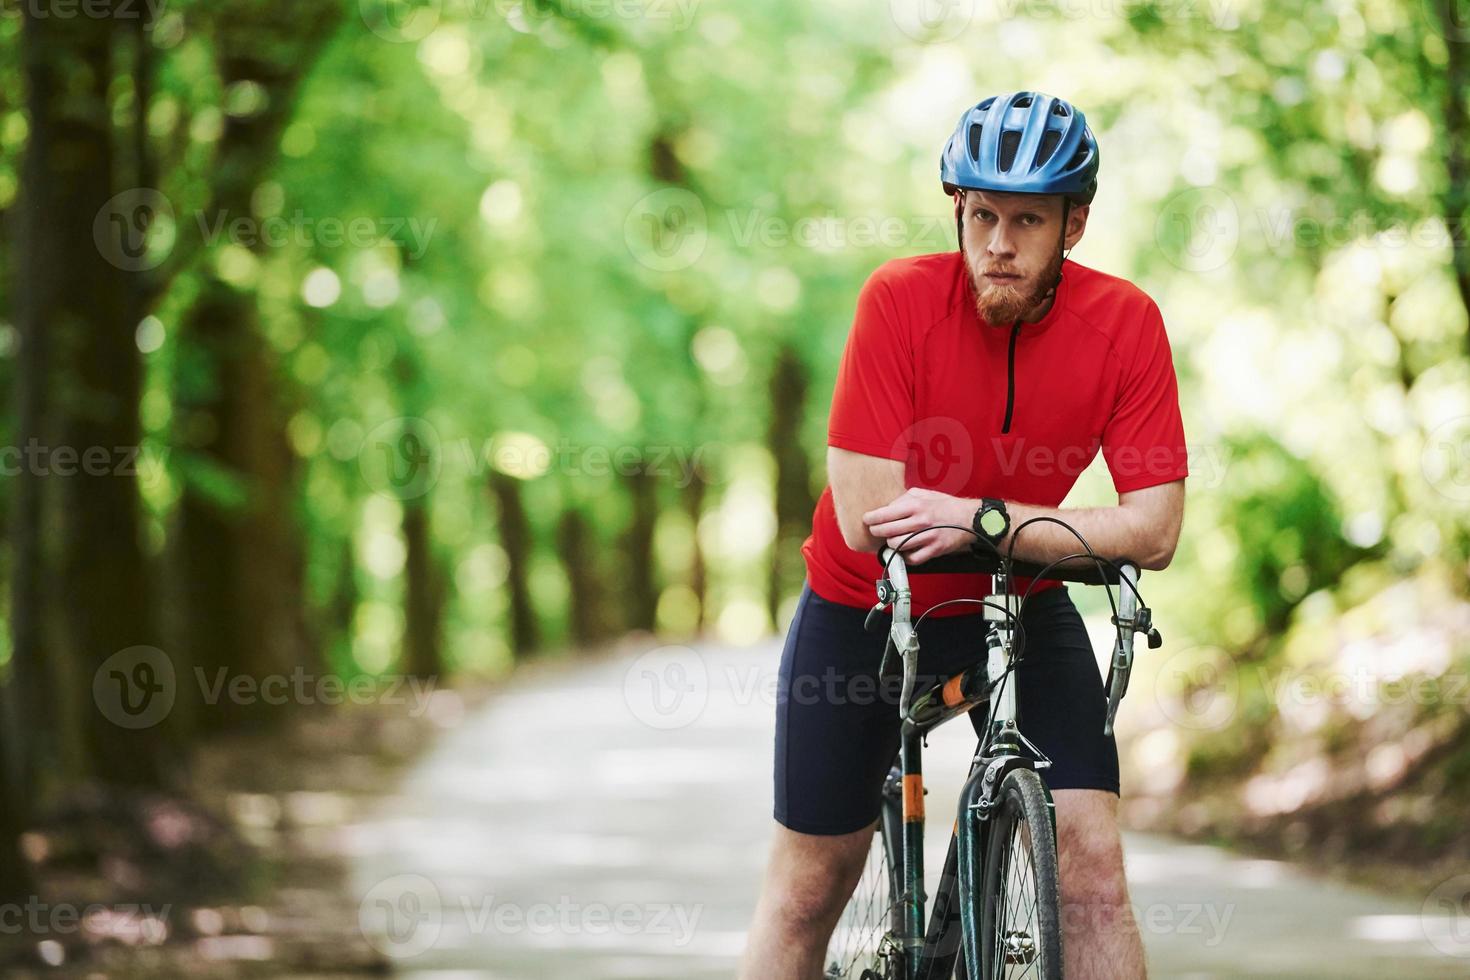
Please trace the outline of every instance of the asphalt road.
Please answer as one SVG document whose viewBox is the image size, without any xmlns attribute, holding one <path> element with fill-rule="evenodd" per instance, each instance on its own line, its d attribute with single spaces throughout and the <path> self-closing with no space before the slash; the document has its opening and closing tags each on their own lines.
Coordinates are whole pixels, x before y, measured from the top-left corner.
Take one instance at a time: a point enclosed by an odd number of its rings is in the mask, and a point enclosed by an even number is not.
<svg viewBox="0 0 1470 980">
<path fill-rule="evenodd" d="M 771 832 L 771 752 L 778 643 L 751 647 L 631 647 L 623 654 L 567 667 L 549 666 L 518 677 L 503 693 L 447 733 L 370 820 L 352 831 L 362 926 L 403 977 L 438 980 L 481 978 L 729 978 L 743 947 Z M 1153 836 L 1130 835 L 1125 843 L 1133 900 L 1155 978 L 1426 978 L 1470 976 L 1470 915 L 1449 918 L 1450 901 L 1389 898 L 1343 886 L 1287 865 Z M 933 869 L 937 870 L 973 736 L 961 722 L 935 733 L 925 760 Z"/>
</svg>

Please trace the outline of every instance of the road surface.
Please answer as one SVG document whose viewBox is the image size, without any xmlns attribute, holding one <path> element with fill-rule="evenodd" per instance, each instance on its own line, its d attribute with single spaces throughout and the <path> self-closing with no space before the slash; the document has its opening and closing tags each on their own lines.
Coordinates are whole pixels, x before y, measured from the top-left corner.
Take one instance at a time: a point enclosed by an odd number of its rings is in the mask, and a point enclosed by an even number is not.
<svg viewBox="0 0 1470 980">
<path fill-rule="evenodd" d="M 774 690 L 780 644 L 774 640 L 755 646 L 634 647 L 603 659 L 526 672 L 443 737 L 366 823 L 355 828 L 354 886 L 361 899 L 361 925 L 402 977 L 435 980 L 482 978 L 730 978 L 743 947 L 770 835 Z M 1287 865 L 1153 836 L 1130 835 L 1125 843 L 1133 900 L 1155 978 L 1422 978 L 1470 976 L 1470 917 L 1445 918 L 1450 903 L 1383 897 L 1324 880 Z M 936 732 L 925 759 L 932 870 L 937 871 L 973 736 L 963 722 Z"/>
</svg>

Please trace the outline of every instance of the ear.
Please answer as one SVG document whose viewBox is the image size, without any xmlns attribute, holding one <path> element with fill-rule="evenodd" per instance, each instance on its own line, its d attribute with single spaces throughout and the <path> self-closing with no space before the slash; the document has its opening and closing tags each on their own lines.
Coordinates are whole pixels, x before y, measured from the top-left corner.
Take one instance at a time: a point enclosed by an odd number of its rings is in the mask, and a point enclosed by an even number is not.
<svg viewBox="0 0 1470 980">
<path fill-rule="evenodd" d="M 964 201 L 965 191 L 961 189 L 957 189 L 954 193 L 955 211 L 955 216 L 957 220 L 961 217 Z"/>
<path fill-rule="evenodd" d="M 1066 249 L 1072 249 L 1083 236 L 1090 211 L 1090 204 L 1077 206 L 1069 208 L 1064 243 Z"/>
</svg>

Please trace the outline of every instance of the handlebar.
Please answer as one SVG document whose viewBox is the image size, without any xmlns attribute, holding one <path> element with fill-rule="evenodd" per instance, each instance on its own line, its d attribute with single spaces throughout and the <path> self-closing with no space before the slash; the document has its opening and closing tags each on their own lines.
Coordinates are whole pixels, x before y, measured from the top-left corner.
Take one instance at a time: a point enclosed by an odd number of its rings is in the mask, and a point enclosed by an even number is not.
<svg viewBox="0 0 1470 980">
<path fill-rule="evenodd" d="M 1115 585 L 1119 583 L 1118 568 L 1107 562 L 1090 562 L 1072 567 L 1058 566 L 1047 569 L 1042 565 L 1013 559 L 1009 565 L 1012 576 L 1056 580 L 1095 585 Z M 975 549 L 941 555 L 921 564 L 907 564 L 908 574 L 942 573 L 947 574 L 964 573 L 996 574 L 1001 571 L 1001 557 L 993 551 Z M 880 566 L 888 568 L 888 558 L 894 553 L 890 548 L 882 547 L 877 554 Z M 1133 565 L 1136 573 L 1137 564 L 1128 559 L 1119 559 L 1117 565 Z"/>
<path fill-rule="evenodd" d="M 1097 585 L 1122 585 L 1112 621 L 1116 637 L 1106 685 L 1107 697 L 1104 736 L 1112 736 L 1117 709 L 1128 688 L 1134 654 L 1134 633 L 1145 632 L 1150 650 L 1162 646 L 1162 637 L 1152 625 L 1150 609 L 1140 603 L 1137 588 L 1140 572 L 1139 565 L 1126 558 L 1115 562 L 1099 561 L 1073 567 L 1052 567 L 1012 560 L 1007 567 L 1011 577 L 1040 578 Z M 996 575 L 1003 569 L 1000 554 L 976 548 L 943 555 L 917 565 L 908 565 L 904 560 L 890 561 L 897 554 L 887 546 L 876 553 L 884 577 L 880 580 L 879 603 L 869 612 L 867 627 L 874 628 L 877 613 L 891 600 L 894 610 L 889 646 L 905 656 L 906 667 L 910 663 L 908 655 L 917 652 L 918 640 L 909 621 L 909 574 L 944 573 L 976 573 Z M 908 705 L 912 682 L 911 671 L 906 669 L 903 704 Z M 884 586 L 891 586 L 891 595 L 884 593 Z"/>
</svg>

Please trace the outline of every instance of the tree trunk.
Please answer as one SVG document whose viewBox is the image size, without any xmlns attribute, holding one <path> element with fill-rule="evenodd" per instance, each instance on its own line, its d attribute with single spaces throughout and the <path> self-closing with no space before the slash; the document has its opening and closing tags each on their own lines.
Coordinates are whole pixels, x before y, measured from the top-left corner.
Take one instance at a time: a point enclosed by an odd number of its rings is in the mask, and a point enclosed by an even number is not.
<svg viewBox="0 0 1470 980">
<path fill-rule="evenodd" d="M 601 581 L 598 543 L 584 514 L 574 506 L 570 506 L 559 516 L 556 546 L 569 586 L 569 607 L 568 614 L 571 642 L 578 647 L 591 646 L 607 638 L 612 631 L 605 612 L 605 592 Z"/>
<path fill-rule="evenodd" d="M 708 568 L 699 535 L 699 523 L 702 516 L 708 483 L 703 473 L 695 470 L 683 494 L 683 503 L 691 522 L 692 534 L 691 559 L 689 577 L 689 585 L 695 596 L 697 605 L 695 633 L 702 632 L 706 624 L 706 608 L 708 588 Z"/>
<path fill-rule="evenodd" d="M 180 501 L 178 528 L 188 606 L 188 660 L 209 684 L 243 674 L 256 679 L 319 666 L 303 615 L 304 551 L 294 516 L 294 457 L 284 434 L 286 411 L 277 401 L 274 360 L 259 332 L 253 298 L 211 278 L 181 328 L 202 363 L 196 365 L 195 384 L 180 386 L 178 415 L 188 471 Z M 279 719 L 278 707 L 258 700 L 241 704 L 224 697 L 198 707 L 204 728 L 218 730 Z"/>
<path fill-rule="evenodd" d="M 188 596 L 187 658 L 209 681 L 244 674 L 259 679 L 300 666 L 321 667 L 303 612 L 304 548 L 294 514 L 295 458 L 284 433 L 289 411 L 278 391 L 276 361 L 259 331 L 255 299 L 205 271 L 200 294 L 181 322 L 181 352 L 193 360 L 183 363 L 176 397 L 180 444 L 185 450 L 178 530 Z M 339 5 L 320 0 L 296 4 L 284 18 L 279 10 L 239 0 L 210 10 L 216 20 L 223 83 L 257 83 L 265 93 L 265 109 L 253 115 L 228 115 L 220 139 L 208 214 L 212 218 L 250 216 L 252 195 L 276 162 L 281 133 L 291 116 L 300 82 L 342 14 Z M 222 697 L 213 705 L 201 705 L 203 725 L 214 730 L 280 718 L 263 702 L 241 705 Z"/>
<path fill-rule="evenodd" d="M 27 476 L 20 506 L 30 520 L 44 520 L 54 500 L 55 555 L 38 554 L 38 544 L 28 543 L 26 573 L 40 578 L 20 586 L 17 659 L 22 686 L 35 684 L 37 656 L 64 669 L 69 682 L 50 705 L 32 700 L 40 692 L 18 689 L 17 696 L 35 709 L 25 728 L 42 712 L 59 716 L 63 736 L 60 756 L 65 769 L 80 769 L 83 761 L 103 780 L 135 786 L 160 785 L 164 744 L 159 726 L 121 727 L 94 697 L 92 678 L 111 655 L 127 647 L 159 645 L 149 565 L 141 544 L 141 512 L 135 473 L 127 463 L 139 449 L 142 366 L 134 340 L 129 257 L 112 248 L 141 217 L 138 209 L 113 202 L 114 149 L 108 93 L 113 74 L 112 49 L 123 22 L 111 17 L 51 17 L 29 5 L 23 10 L 30 132 L 22 189 L 25 213 L 17 246 L 24 259 L 20 330 L 23 345 L 44 336 L 53 347 L 32 352 L 50 371 L 33 381 L 51 386 L 46 395 L 23 395 L 22 412 L 31 433 L 55 439 L 45 456 L 26 464 L 44 468 Z M 55 597 L 56 627 L 47 623 L 41 581 Z"/>
<path fill-rule="evenodd" d="M 427 503 L 421 498 L 404 502 L 403 515 L 403 530 L 406 546 L 405 585 L 405 627 L 403 664 L 406 673 L 421 678 L 438 678 L 444 671 L 441 655 L 442 594 L 437 567 L 434 561 Z"/>
<path fill-rule="evenodd" d="M 767 444 L 776 464 L 775 509 L 777 525 L 772 554 L 771 573 L 768 585 L 768 608 L 772 622 L 778 622 L 780 603 L 788 591 L 794 590 L 804 574 L 804 565 L 799 548 L 809 530 L 815 502 L 811 489 L 810 461 L 800 439 L 800 427 L 805 414 L 809 377 L 805 364 L 791 346 L 784 346 L 778 355 L 770 382 L 769 394 L 772 408 L 767 433 Z"/>
<path fill-rule="evenodd" d="M 654 563 L 653 539 L 658 511 L 657 489 L 659 481 L 646 465 L 640 465 L 624 477 L 632 505 L 631 521 L 623 536 L 623 563 L 627 593 L 623 606 L 627 611 L 627 627 L 652 631 L 656 628 L 658 593 Z"/>
<path fill-rule="evenodd" d="M 1438 32 L 1444 37 L 1447 55 L 1440 123 L 1445 147 L 1446 182 L 1441 204 L 1445 221 L 1451 235 L 1453 270 L 1463 311 L 1470 319 L 1470 245 L 1465 224 L 1467 206 L 1470 202 L 1470 114 L 1467 110 L 1467 88 L 1470 84 L 1470 44 L 1463 39 L 1464 28 L 1456 0 L 1432 0 L 1432 16 L 1436 16 Z M 1465 337 L 1466 353 L 1470 356 L 1470 328 Z"/>
<path fill-rule="evenodd" d="M 529 584 L 529 569 L 533 548 L 533 538 L 521 498 L 523 486 L 520 480 L 492 468 L 489 472 L 489 489 L 496 508 L 500 541 L 508 562 L 507 584 L 510 601 L 510 636 L 513 657 L 517 662 L 526 658 L 540 646 L 539 630 Z"/>
</svg>

